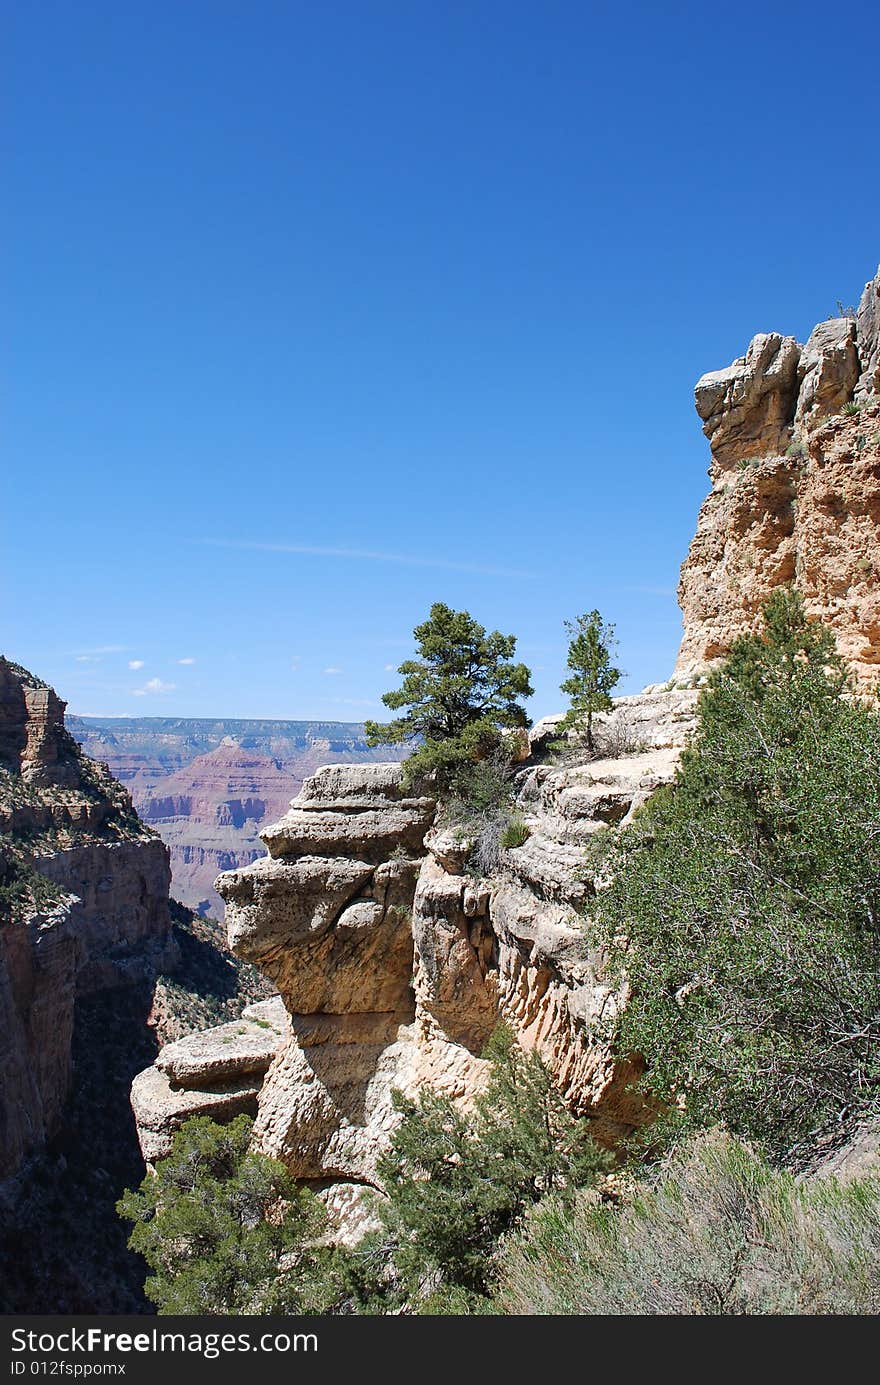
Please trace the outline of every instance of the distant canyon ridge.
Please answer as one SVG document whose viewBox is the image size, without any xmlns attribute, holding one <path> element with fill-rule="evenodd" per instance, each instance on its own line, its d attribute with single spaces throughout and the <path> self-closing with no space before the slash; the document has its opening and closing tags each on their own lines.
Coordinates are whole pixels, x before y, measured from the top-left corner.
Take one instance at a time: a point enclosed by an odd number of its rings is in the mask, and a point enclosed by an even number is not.
<svg viewBox="0 0 880 1385">
<path fill-rule="evenodd" d="M 170 850 L 173 896 L 199 913 L 223 919 L 223 905 L 212 884 L 219 873 L 246 866 L 266 853 L 259 831 L 285 814 L 291 799 L 298 794 L 304 780 L 322 764 L 385 762 L 395 757 L 395 747 L 368 748 L 361 723 L 274 720 L 68 717 L 67 727 L 89 756 L 105 763 L 130 792 L 140 817 L 157 831 Z"/>
</svg>

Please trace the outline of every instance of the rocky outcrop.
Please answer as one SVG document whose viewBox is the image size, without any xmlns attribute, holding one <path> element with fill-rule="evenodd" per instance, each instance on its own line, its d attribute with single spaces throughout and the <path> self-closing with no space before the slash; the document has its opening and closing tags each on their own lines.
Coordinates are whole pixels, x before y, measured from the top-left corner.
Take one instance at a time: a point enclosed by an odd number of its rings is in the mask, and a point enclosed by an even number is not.
<svg viewBox="0 0 880 1385">
<path fill-rule="evenodd" d="M 138 1075 L 132 1085 L 131 1100 L 144 1159 L 149 1165 L 168 1154 L 174 1133 L 184 1121 L 199 1114 L 223 1122 L 241 1114 L 255 1115 L 258 1095 L 266 1072 L 287 1037 L 288 1023 L 283 1004 L 278 997 L 246 1006 L 239 1020 L 204 1031 L 194 1033 L 161 1048 L 154 1065 Z"/>
<path fill-rule="evenodd" d="M 64 704 L 51 689 L 18 666 L 0 658 L 0 885 L 3 891 L 0 936 L 0 1179 L 14 1174 L 27 1155 L 40 1148 L 56 1131 L 71 1082 L 71 1048 L 76 1000 L 103 989 L 147 980 L 175 958 L 168 907 L 169 870 L 166 849 L 138 820 L 127 795 L 104 768 L 87 760 L 64 728 Z"/>
<path fill-rule="evenodd" d="M 619 699 L 612 714 L 597 718 L 596 734 L 605 758 L 566 767 L 527 763 L 519 772 L 519 805 L 528 835 L 522 845 L 502 852 L 499 870 L 480 878 L 467 870 L 471 845 L 453 825 L 436 825 L 433 800 L 404 792 L 399 765 L 323 767 L 308 781 L 287 815 L 265 833 L 268 855 L 249 866 L 220 877 L 230 941 L 239 956 L 256 963 L 278 988 L 290 1025 L 261 1085 L 256 1072 L 222 1067 L 222 1083 L 204 1081 L 207 1064 L 195 1053 L 192 1069 L 172 1050 L 136 1081 L 133 1097 L 146 1157 L 157 1157 L 182 1119 L 199 1109 L 226 1117 L 256 1101 L 255 1147 L 284 1161 L 295 1176 L 330 1188 L 347 1222 L 356 1217 L 356 1187 L 375 1181 L 377 1162 L 398 1119 L 391 1096 L 395 1088 L 413 1096 L 426 1085 L 468 1103 L 488 1075 L 482 1047 L 499 1022 L 508 1022 L 523 1044 L 542 1053 L 571 1108 L 591 1118 L 597 1137 L 612 1144 L 645 1115 L 632 1088 L 633 1065 L 612 1054 L 606 1035 L 623 995 L 603 974 L 603 957 L 591 943 L 580 912 L 584 899 L 583 844 L 602 825 L 625 822 L 656 785 L 670 778 L 694 718 L 695 690 L 654 689 L 641 696 Z M 200 1036 L 208 1054 L 220 1052 L 228 1026 Z"/>
<path fill-rule="evenodd" d="M 678 593 L 685 627 L 675 676 L 686 679 L 726 655 L 737 635 L 758 628 L 762 604 L 776 585 L 794 583 L 803 596 L 808 615 L 830 625 L 862 688 L 874 691 L 880 669 L 880 309 L 880 274 L 866 286 L 856 317 L 831 319 L 818 325 L 802 348 L 791 338 L 756 336 L 746 356 L 727 369 L 701 378 L 696 387 L 696 406 L 712 448 L 712 491 L 701 508 L 695 537 L 682 570 Z"/>
<path fill-rule="evenodd" d="M 696 408 L 718 465 L 735 465 L 739 459 L 782 450 L 789 438 L 798 395 L 798 371 L 801 349 L 795 339 L 772 333 L 756 335 L 746 354 L 724 369 L 703 375 L 695 387 Z"/>
</svg>

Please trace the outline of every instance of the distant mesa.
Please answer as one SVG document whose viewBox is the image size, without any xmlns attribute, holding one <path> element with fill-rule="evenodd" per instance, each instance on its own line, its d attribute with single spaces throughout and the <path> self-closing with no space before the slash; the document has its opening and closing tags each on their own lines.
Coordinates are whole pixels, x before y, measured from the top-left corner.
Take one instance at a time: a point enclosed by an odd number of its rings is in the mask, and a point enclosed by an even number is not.
<svg viewBox="0 0 880 1385">
<path fill-rule="evenodd" d="M 374 762 L 395 757 L 386 746 L 374 751 L 366 745 L 362 723 L 234 719 L 104 718 L 70 716 L 69 729 L 89 755 L 107 763 L 115 776 L 126 785 L 142 819 L 158 832 L 170 850 L 174 896 L 200 914 L 223 918 L 223 904 L 212 885 L 219 872 L 243 867 L 265 854 L 260 831 L 283 815 L 305 781 L 321 764 Z"/>
</svg>

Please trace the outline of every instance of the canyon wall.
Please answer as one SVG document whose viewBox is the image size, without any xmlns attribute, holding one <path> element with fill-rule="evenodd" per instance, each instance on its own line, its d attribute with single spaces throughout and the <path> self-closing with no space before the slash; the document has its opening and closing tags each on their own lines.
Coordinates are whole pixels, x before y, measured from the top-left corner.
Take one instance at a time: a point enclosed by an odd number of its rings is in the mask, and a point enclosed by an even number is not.
<svg viewBox="0 0 880 1385">
<path fill-rule="evenodd" d="M 534 753 L 517 772 L 518 802 L 529 835 L 520 846 L 501 851 L 497 870 L 480 877 L 467 868 L 472 844 L 454 825 L 438 821 L 434 800 L 403 791 L 399 764 L 321 767 L 307 782 L 285 817 L 262 834 L 269 853 L 248 867 L 220 876 L 230 941 L 236 955 L 256 963 L 278 988 L 287 1018 L 262 1044 L 262 1071 L 256 1074 L 244 1030 L 241 1060 L 220 1062 L 231 1053 L 228 1026 L 183 1041 L 183 1053 L 166 1051 L 135 1083 L 132 1096 L 145 1157 L 152 1160 L 167 1152 L 174 1129 L 189 1115 L 211 1108 L 223 1117 L 256 1107 L 255 1145 L 285 1162 L 295 1176 L 323 1185 L 329 1204 L 350 1219 L 358 1186 L 371 1184 L 397 1118 L 391 1099 L 395 1088 L 412 1095 L 426 1085 L 468 1102 L 486 1079 L 483 1045 L 500 1022 L 508 1023 L 524 1046 L 541 1052 L 571 1107 L 591 1118 L 597 1138 L 612 1144 L 642 1119 L 639 1099 L 630 1088 L 631 1064 L 613 1055 L 603 1035 L 622 997 L 608 978 L 578 914 L 588 888 L 582 874 L 584 842 L 602 825 L 623 823 L 658 784 L 669 780 L 693 720 L 696 692 L 660 689 L 616 701 L 613 713 L 598 719 L 604 758 L 563 768 L 540 762 L 540 749 L 553 727 L 543 722 L 533 733 Z"/>
<path fill-rule="evenodd" d="M 755 336 L 745 356 L 723 370 L 702 376 L 695 389 L 696 407 L 710 443 L 712 489 L 700 511 L 696 534 L 681 572 L 679 596 L 685 627 L 675 675 L 683 679 L 723 658 L 737 634 L 758 628 L 762 604 L 776 585 L 793 582 L 802 594 L 809 617 L 828 623 L 864 691 L 875 691 L 880 671 L 880 270 L 866 286 L 855 318 L 832 319 L 817 325 L 805 345 L 775 333 Z"/>
<path fill-rule="evenodd" d="M 74 1009 L 77 999 L 105 989 L 146 980 L 175 959 L 168 908 L 169 870 L 166 847 L 137 819 L 128 796 L 104 768 L 86 759 L 64 727 L 65 705 L 46 684 L 0 657 L 0 1073 L 0 1180 L 14 1174 L 28 1154 L 37 1150 L 55 1133 L 70 1086 Z"/>
</svg>

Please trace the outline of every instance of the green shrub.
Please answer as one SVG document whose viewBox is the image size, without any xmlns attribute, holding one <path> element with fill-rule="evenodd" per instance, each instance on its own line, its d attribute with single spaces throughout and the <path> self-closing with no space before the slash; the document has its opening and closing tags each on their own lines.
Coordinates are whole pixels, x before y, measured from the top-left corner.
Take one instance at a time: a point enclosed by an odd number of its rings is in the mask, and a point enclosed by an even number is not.
<svg viewBox="0 0 880 1385">
<path fill-rule="evenodd" d="M 488 1050 L 493 1066 L 489 1083 L 470 1114 L 462 1113 L 449 1098 L 426 1089 L 416 1102 L 397 1093 L 396 1104 L 403 1118 L 378 1169 L 388 1201 L 380 1212 L 392 1240 L 395 1269 L 411 1303 L 428 1312 L 487 1311 L 486 1296 L 496 1276 L 496 1253 L 499 1241 L 517 1225 L 527 1208 L 552 1192 L 566 1205 L 576 1188 L 592 1182 L 609 1161 L 591 1140 L 588 1121 L 575 1119 L 566 1108 L 540 1057 L 520 1051 L 507 1029 L 495 1034 Z"/>
<path fill-rule="evenodd" d="M 620 1208 L 581 1196 L 572 1211 L 550 1201 L 539 1206 L 503 1254 L 498 1301 L 501 1311 L 514 1314 L 609 1315 L 876 1314 L 880 1308 L 880 1179 L 840 1184 L 834 1179 L 804 1183 L 767 1165 L 754 1151 L 718 1132 L 702 1135 Z"/>
<path fill-rule="evenodd" d="M 512 849 L 523 845 L 530 835 L 530 830 L 520 814 L 514 813 L 501 835 L 500 844 L 503 849 Z"/>
<path fill-rule="evenodd" d="M 258 1314 L 320 1311 L 324 1304 L 327 1252 L 314 1244 L 325 1223 L 324 1209 L 312 1194 L 299 1188 L 280 1163 L 248 1150 L 252 1120 L 242 1115 L 223 1127 L 204 1117 L 189 1119 L 175 1135 L 170 1156 L 157 1162 L 155 1175 L 146 1175 L 138 1191 L 127 1191 L 116 1207 L 120 1216 L 134 1224 L 128 1246 L 143 1255 L 152 1273 L 145 1282 L 145 1292 L 160 1314 Z"/>
<path fill-rule="evenodd" d="M 443 804 L 439 820 L 471 843 L 467 867 L 477 876 L 487 876 L 497 870 L 501 863 L 502 840 L 514 813 L 513 767 L 505 748 L 499 747 L 494 753 L 481 760 L 460 765 L 450 776 L 448 794 Z"/>
<path fill-rule="evenodd" d="M 799 1146 L 852 1110 L 877 1102 L 880 1067 L 880 718 L 847 694 L 847 679 L 829 631 L 806 621 L 800 599 L 788 589 L 776 591 L 765 608 L 765 634 L 736 641 L 729 660 L 701 695 L 698 731 L 673 784 L 656 793 L 628 829 L 593 843 L 595 877 L 613 881 L 591 901 L 592 926 L 633 989 L 621 1021 L 618 1043 L 648 1059 L 647 1084 L 685 1126 L 708 1127 L 721 1120 L 736 1134 L 764 1142 L 777 1157 L 798 1160 Z"/>
</svg>

